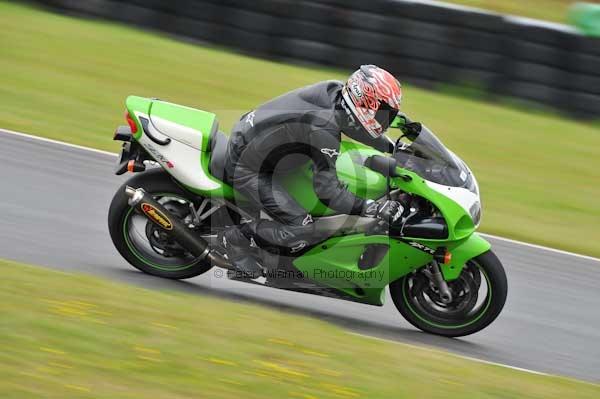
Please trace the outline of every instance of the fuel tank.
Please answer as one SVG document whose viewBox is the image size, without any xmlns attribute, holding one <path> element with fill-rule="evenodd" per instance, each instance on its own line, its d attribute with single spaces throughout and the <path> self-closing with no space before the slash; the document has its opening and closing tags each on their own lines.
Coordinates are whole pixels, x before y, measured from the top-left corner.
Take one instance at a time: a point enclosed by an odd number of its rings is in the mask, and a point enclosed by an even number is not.
<svg viewBox="0 0 600 399">
<path fill-rule="evenodd" d="M 336 165 L 339 180 L 346 185 L 348 190 L 363 199 L 378 199 L 386 194 L 386 179 L 383 175 L 364 166 L 365 159 L 373 155 L 382 155 L 382 153 L 376 150 L 358 143 L 347 141 L 342 141 Z M 298 202 L 312 215 L 316 217 L 336 214 L 336 212 L 326 207 L 316 196 L 313 186 L 312 162 L 307 162 L 280 181 L 283 185 Z"/>
</svg>

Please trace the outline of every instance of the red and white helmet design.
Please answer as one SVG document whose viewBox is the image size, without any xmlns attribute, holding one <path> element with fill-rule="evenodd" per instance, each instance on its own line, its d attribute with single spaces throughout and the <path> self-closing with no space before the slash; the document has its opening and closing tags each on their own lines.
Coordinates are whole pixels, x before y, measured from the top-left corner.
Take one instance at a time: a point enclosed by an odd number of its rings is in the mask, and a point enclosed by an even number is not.
<svg viewBox="0 0 600 399">
<path fill-rule="evenodd" d="M 363 127 L 374 139 L 383 135 L 398 112 L 400 107 L 402 94 L 401 86 L 397 79 L 388 72 L 374 65 L 364 65 L 351 75 L 342 90 L 342 96 L 348 108 Z"/>
</svg>

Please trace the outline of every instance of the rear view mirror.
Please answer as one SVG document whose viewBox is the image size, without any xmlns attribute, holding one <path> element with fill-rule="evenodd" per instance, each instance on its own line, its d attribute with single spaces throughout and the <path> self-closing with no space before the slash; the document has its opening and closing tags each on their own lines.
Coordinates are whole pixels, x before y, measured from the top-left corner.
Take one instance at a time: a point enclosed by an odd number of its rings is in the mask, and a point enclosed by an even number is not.
<svg viewBox="0 0 600 399">
<path fill-rule="evenodd" d="M 403 137 L 405 137 L 412 142 L 416 140 L 421 132 L 422 130 L 422 124 L 418 122 L 412 122 L 403 125 L 400 128 L 403 133 Z"/>
<path fill-rule="evenodd" d="M 402 114 L 398 114 L 391 122 L 389 127 L 392 128 L 397 128 L 401 129 L 407 122 L 407 120 L 406 116 Z"/>
<path fill-rule="evenodd" d="M 414 141 L 419 135 L 422 129 L 422 125 L 418 122 L 414 122 L 408 118 L 405 114 L 399 113 L 390 124 L 390 128 L 396 128 L 400 129 L 403 133 L 403 137 L 405 137 L 411 141 Z"/>
</svg>

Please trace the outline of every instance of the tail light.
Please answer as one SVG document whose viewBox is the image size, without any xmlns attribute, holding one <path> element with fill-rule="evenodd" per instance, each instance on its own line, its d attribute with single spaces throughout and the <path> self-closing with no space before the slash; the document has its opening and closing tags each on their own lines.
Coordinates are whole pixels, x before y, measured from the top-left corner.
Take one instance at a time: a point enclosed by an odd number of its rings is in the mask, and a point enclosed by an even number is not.
<svg viewBox="0 0 600 399">
<path fill-rule="evenodd" d="M 136 133 L 138 129 L 137 126 L 137 125 L 127 110 L 125 112 L 125 118 L 130 128 L 132 133 Z"/>
</svg>

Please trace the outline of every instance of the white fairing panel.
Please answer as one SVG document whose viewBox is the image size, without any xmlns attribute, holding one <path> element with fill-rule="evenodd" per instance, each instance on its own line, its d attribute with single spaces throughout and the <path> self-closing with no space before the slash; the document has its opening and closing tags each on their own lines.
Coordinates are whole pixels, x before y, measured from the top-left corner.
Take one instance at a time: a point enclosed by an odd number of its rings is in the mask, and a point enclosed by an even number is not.
<svg viewBox="0 0 600 399">
<path fill-rule="evenodd" d="M 162 119 L 163 126 L 165 130 L 161 129 L 161 131 L 168 131 L 174 137 L 169 136 L 172 140 L 168 145 L 162 146 L 155 143 L 144 134 L 141 137 L 138 141 L 158 163 L 176 179 L 183 184 L 190 187 L 203 190 L 213 190 L 222 187 L 219 183 L 207 176 L 201 164 L 201 149 L 203 137 L 199 131 Z M 160 139 L 166 138 L 166 136 L 157 130 L 153 123 L 149 123 L 148 128 L 152 135 Z M 136 116 L 145 118 L 151 120 L 147 114 L 135 112 Z M 184 143 L 189 141 L 193 142 L 194 146 Z M 154 117 L 151 122 L 155 122 L 158 118 Z M 195 136 L 192 141 L 192 132 Z M 177 125 L 174 130 L 172 125 Z M 171 132 L 179 132 L 174 134 Z"/>
<path fill-rule="evenodd" d="M 202 133 L 196 130 L 156 116 L 152 116 L 151 120 L 153 127 L 165 135 L 184 144 L 188 145 L 201 151 L 202 139 Z"/>
<path fill-rule="evenodd" d="M 471 209 L 475 203 L 479 202 L 479 196 L 465 188 L 447 186 L 435 183 L 430 181 L 426 181 L 426 183 L 429 187 L 438 192 L 457 203 L 468 213 L 466 214 L 471 214 Z"/>
</svg>

